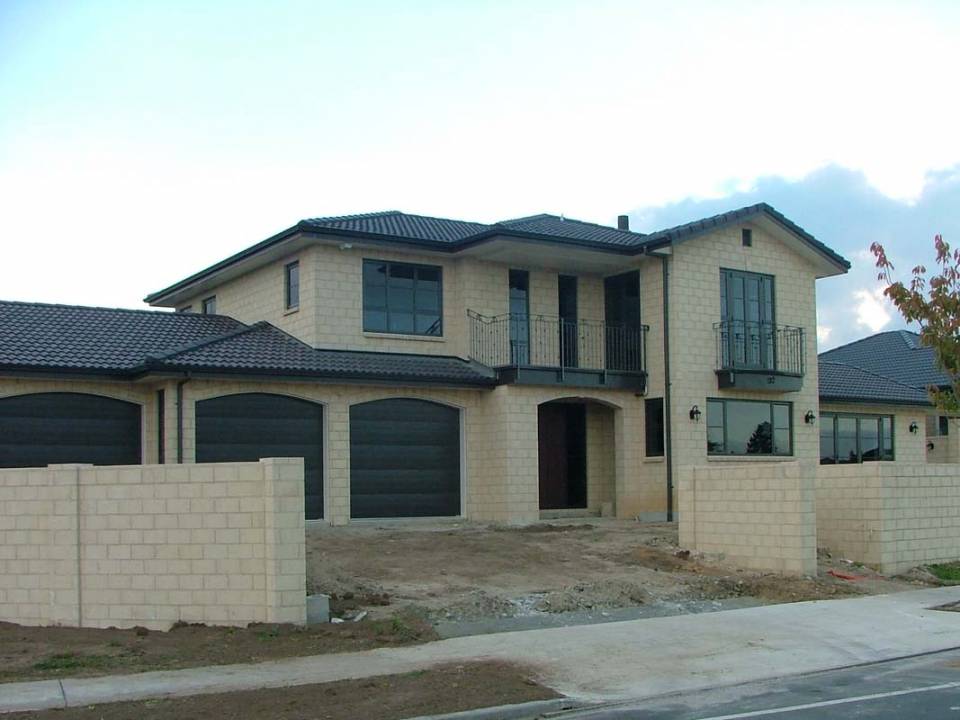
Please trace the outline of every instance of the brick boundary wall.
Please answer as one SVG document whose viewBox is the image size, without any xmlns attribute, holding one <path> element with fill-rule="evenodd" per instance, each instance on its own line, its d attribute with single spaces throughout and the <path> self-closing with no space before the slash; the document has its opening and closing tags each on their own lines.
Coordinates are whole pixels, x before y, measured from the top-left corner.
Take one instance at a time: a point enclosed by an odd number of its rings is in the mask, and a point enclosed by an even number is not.
<svg viewBox="0 0 960 720">
<path fill-rule="evenodd" d="M 814 503 L 815 466 L 807 463 L 787 462 L 738 464 L 718 461 L 713 465 L 680 468 L 678 474 L 679 540 L 682 547 L 714 555 L 743 568 L 797 575 L 815 575 L 817 567 L 816 546 L 816 519 Z"/>
<path fill-rule="evenodd" d="M 900 573 L 918 565 L 960 559 L 960 464 L 907 464 L 874 462 L 854 465 L 825 465 L 818 468 L 816 487 L 817 535 L 819 546 L 845 558 L 866 564 L 888 574 Z"/>
<path fill-rule="evenodd" d="M 253 622 L 306 623 L 303 459 L 275 458 L 246 463 L 116 466 L 53 465 L 46 468 L 0 470 L 0 620 L 27 625 L 58 625 L 92 627 L 146 627 L 163 631 L 178 621 L 241 626 Z"/>
</svg>

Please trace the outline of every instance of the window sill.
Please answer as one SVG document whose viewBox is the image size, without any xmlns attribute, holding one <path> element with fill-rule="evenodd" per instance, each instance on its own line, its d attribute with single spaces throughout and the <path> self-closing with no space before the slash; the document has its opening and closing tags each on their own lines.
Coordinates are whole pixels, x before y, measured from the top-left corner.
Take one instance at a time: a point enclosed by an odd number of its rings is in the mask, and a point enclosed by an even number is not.
<svg viewBox="0 0 960 720">
<path fill-rule="evenodd" d="M 300 309 L 298 305 L 297 307 L 287 309 L 283 312 L 283 316 L 293 315 L 294 314 L 298 313 Z"/>
<path fill-rule="evenodd" d="M 643 462 L 646 463 L 661 463 L 665 462 L 665 456 L 647 456 L 649 457 L 644 457 Z"/>
<path fill-rule="evenodd" d="M 446 338 L 439 336 L 432 336 L 408 334 L 396 333 L 391 333 L 364 331 L 363 334 L 364 337 L 373 338 L 410 341 L 429 342 L 446 342 Z"/>
<path fill-rule="evenodd" d="M 796 456 L 777 456 L 765 455 L 761 456 L 739 455 L 707 455 L 707 462 L 732 463 L 744 463 L 771 462 L 775 463 L 796 461 Z"/>
</svg>

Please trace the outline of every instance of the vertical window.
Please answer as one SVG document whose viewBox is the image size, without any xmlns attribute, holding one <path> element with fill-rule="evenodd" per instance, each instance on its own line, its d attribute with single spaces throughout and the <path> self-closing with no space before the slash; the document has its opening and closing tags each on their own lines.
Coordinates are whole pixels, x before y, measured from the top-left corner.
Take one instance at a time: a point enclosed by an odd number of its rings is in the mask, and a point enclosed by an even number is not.
<svg viewBox="0 0 960 720">
<path fill-rule="evenodd" d="M 363 260 L 363 327 L 365 331 L 431 336 L 442 336 L 442 273 L 440 267 L 369 260 Z"/>
<path fill-rule="evenodd" d="M 768 275 L 721 269 L 721 358 L 724 368 L 772 369 L 776 366 L 774 288 L 774 278 Z"/>
<path fill-rule="evenodd" d="M 894 459 L 893 417 L 876 415 L 853 415 L 830 413 L 822 413 L 820 420 L 820 464 L 847 464 Z"/>
<path fill-rule="evenodd" d="M 757 455 L 792 455 L 792 407 L 790 403 L 755 401 L 710 399 L 707 403 L 707 436 L 709 454 L 742 456 Z"/>
<path fill-rule="evenodd" d="M 949 433 L 949 422 L 948 417 L 944 416 L 938 416 L 938 427 L 940 436 L 947 436 Z"/>
<path fill-rule="evenodd" d="M 645 444 L 647 457 L 662 457 L 664 453 L 664 411 L 663 398 L 646 398 L 645 403 Z"/>
<path fill-rule="evenodd" d="M 525 365 L 530 364 L 529 341 L 530 330 L 529 325 L 529 272 L 525 270 L 510 269 L 509 274 L 509 307 L 510 341 L 510 364 Z"/>
<path fill-rule="evenodd" d="M 204 299 L 201 304 L 202 314 L 216 314 L 216 296 L 211 296 Z"/>
<path fill-rule="evenodd" d="M 748 228 L 743 228 L 741 231 L 741 235 L 742 245 L 745 247 L 752 247 L 752 230 Z"/>
<path fill-rule="evenodd" d="M 285 306 L 287 310 L 299 308 L 300 285 L 299 274 L 299 265 L 298 260 L 285 265 Z"/>
</svg>

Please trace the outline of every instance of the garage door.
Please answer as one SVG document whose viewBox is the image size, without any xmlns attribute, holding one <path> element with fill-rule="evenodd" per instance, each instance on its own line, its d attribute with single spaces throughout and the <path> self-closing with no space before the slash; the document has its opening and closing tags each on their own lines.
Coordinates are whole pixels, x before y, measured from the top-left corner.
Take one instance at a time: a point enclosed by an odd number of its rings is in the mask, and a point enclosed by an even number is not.
<svg viewBox="0 0 960 720">
<path fill-rule="evenodd" d="M 388 399 L 353 406 L 350 411 L 351 475 L 351 517 L 359 518 L 456 516 L 460 514 L 460 414 L 457 409 L 427 401 L 408 399 Z"/>
<path fill-rule="evenodd" d="M 136 404 L 96 395 L 73 393 L 42 393 L 0 398 L 0 467 L 40 467 L 57 463 L 86 463 L 99 465 L 137 464 L 141 463 L 141 407 Z"/>
<path fill-rule="evenodd" d="M 305 400 L 274 394 L 251 393 L 218 397 L 196 403 L 196 462 L 228 462 L 253 461 L 268 457 L 303 457 L 305 464 L 305 502 L 307 519 L 323 518 L 322 438 L 323 423 L 322 406 Z"/>
</svg>

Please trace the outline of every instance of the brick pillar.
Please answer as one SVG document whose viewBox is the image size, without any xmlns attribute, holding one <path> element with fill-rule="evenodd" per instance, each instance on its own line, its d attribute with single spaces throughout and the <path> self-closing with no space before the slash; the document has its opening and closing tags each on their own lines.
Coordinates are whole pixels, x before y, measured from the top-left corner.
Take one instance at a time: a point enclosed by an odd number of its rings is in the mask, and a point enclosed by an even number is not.
<svg viewBox="0 0 960 720">
<path fill-rule="evenodd" d="M 260 461 L 264 476 L 265 512 L 266 622 L 306 624 L 305 522 L 304 517 L 304 464 L 302 458 L 268 458 Z"/>
</svg>

